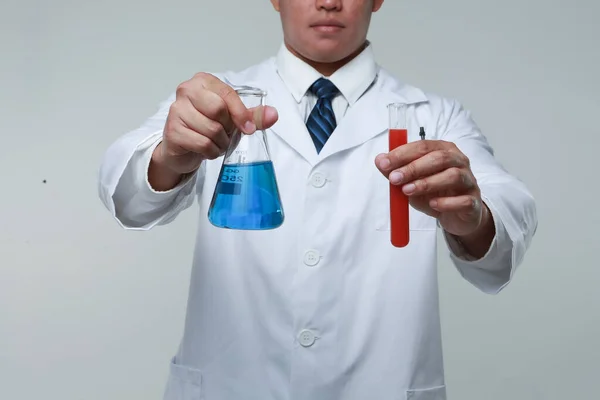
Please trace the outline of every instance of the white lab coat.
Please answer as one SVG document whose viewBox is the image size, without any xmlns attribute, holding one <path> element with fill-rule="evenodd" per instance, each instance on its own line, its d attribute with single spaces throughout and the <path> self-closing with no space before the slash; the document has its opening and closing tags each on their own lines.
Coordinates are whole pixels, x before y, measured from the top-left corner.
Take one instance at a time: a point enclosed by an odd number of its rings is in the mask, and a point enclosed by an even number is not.
<svg viewBox="0 0 600 400">
<path fill-rule="evenodd" d="M 123 136 L 110 147 L 101 166 L 99 190 L 102 201 L 124 228 L 146 230 L 169 222 L 196 200 L 200 213 L 185 328 L 178 352 L 172 359 L 164 400 L 368 400 L 446 400 L 436 269 L 436 220 L 410 209 L 411 242 L 407 248 L 394 248 L 390 243 L 388 182 L 374 166 L 375 155 L 387 151 L 388 103 L 401 102 L 409 104 L 409 140 L 419 140 L 418 127 L 424 125 L 428 138 L 454 141 L 468 157 L 495 220 L 497 234 L 490 252 L 481 260 L 469 260 L 448 237 L 453 263 L 465 279 L 485 293 L 496 294 L 509 282 L 522 260 L 538 223 L 533 199 L 523 184 L 506 172 L 496 161 L 484 137 L 461 105 L 402 83 L 381 68 L 373 87 L 350 109 L 320 154 L 316 152 L 296 105 L 276 73 L 274 58 L 243 71 L 217 75 L 237 85 L 250 85 L 267 90 L 267 104 L 278 108 L 280 119 L 267 133 L 286 218 L 283 226 L 275 230 L 245 232 L 214 228 L 206 217 L 222 159 L 204 162 L 199 172 L 170 193 L 154 193 L 135 175 L 132 160 L 144 150 L 148 154 L 160 139 L 171 98 L 140 128 Z"/>
</svg>

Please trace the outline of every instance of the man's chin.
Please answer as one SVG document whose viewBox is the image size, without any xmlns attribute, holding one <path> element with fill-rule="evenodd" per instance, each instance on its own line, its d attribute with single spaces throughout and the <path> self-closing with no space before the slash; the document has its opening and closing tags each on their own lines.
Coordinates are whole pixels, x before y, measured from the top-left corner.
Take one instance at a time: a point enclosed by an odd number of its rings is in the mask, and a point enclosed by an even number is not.
<svg viewBox="0 0 600 400">
<path fill-rule="evenodd" d="M 356 55 L 364 49 L 364 45 L 357 49 L 356 47 L 349 46 L 348 43 L 343 43 L 339 40 L 335 40 L 328 38 L 320 38 L 313 46 L 309 58 L 316 62 L 329 64 L 341 62 Z"/>
<path fill-rule="evenodd" d="M 309 58 L 314 61 L 320 63 L 328 64 L 340 62 L 352 54 L 351 50 L 347 52 L 340 51 L 340 46 L 336 45 L 337 46 L 323 46 L 319 48 L 312 51 Z"/>
<path fill-rule="evenodd" d="M 311 43 L 304 46 L 300 46 L 295 49 L 291 49 L 288 47 L 294 53 L 307 61 L 324 64 L 329 64 L 338 63 L 351 56 L 356 50 L 350 49 L 345 50 L 349 46 L 340 42 L 340 40 L 336 40 L 329 38 L 318 38 Z"/>
</svg>

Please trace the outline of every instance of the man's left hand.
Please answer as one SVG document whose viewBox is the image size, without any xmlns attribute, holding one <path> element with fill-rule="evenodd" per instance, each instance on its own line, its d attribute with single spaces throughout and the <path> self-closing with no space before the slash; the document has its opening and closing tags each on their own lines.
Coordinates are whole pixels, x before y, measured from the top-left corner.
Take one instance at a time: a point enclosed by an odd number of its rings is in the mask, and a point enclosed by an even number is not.
<svg viewBox="0 0 600 400">
<path fill-rule="evenodd" d="M 438 219 L 442 228 L 449 233 L 462 238 L 470 238 L 490 230 L 490 223 L 493 229 L 491 213 L 482 200 L 479 187 L 470 167 L 470 161 L 457 147 L 454 143 L 436 140 L 420 140 L 399 147 L 386 154 L 381 154 L 376 157 L 376 166 L 389 180 L 391 184 L 402 186 L 402 190 L 409 198 L 411 206 L 424 213 Z"/>
</svg>

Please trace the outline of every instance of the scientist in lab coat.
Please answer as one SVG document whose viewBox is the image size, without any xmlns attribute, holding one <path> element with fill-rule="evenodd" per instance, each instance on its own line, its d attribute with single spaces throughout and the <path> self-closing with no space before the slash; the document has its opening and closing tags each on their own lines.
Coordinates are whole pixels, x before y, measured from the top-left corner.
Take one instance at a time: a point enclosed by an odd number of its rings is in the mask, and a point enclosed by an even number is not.
<svg viewBox="0 0 600 400">
<path fill-rule="evenodd" d="M 511 281 L 528 248 L 538 224 L 534 199 L 524 184 L 508 173 L 494 157 L 492 149 L 466 109 L 458 102 L 409 86 L 375 62 L 373 45 L 366 39 L 372 13 L 379 10 L 384 0 L 271 0 L 283 26 L 284 41 L 277 55 L 238 72 L 200 73 L 180 84 L 155 114 L 135 130 L 123 135 L 110 146 L 101 165 L 98 194 L 111 214 L 125 229 L 148 230 L 172 221 L 195 202 L 200 211 L 184 334 L 171 360 L 164 400 L 356 400 L 377 399 L 446 400 L 446 387 L 444 378 L 436 266 L 436 229 L 441 229 L 453 264 L 465 280 L 484 293 L 497 294 Z M 257 128 L 266 130 L 286 216 L 283 226 L 270 231 L 238 231 L 215 228 L 206 215 L 232 129 L 236 127 L 251 135 Z M 402 249 L 390 245 L 389 182 L 410 195 L 410 244 Z M 388 153 L 388 103 L 408 104 L 409 144 Z M 246 109 L 231 87 L 237 85 L 255 86 L 268 92 L 265 108 Z M 425 127 L 426 139 L 420 141 L 419 126 Z"/>
</svg>

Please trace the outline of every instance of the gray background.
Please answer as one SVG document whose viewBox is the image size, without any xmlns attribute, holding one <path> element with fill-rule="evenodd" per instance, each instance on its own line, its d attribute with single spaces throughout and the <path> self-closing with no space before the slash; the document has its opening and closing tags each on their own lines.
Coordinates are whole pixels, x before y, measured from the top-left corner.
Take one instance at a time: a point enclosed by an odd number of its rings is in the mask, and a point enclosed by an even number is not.
<svg viewBox="0 0 600 400">
<path fill-rule="evenodd" d="M 161 397 L 169 360 L 175 350 L 182 331 L 195 230 L 196 208 L 190 209 L 170 226 L 143 233 L 122 231 L 103 208 L 96 195 L 97 171 L 101 156 L 111 142 L 149 117 L 177 85 L 197 72 L 243 68 L 275 53 L 281 42 L 280 23 L 267 0 L 208 1 L 62 0 L 29 2 L 1 0 L 0 7 L 0 169 L 2 177 L 0 203 L 0 398 L 14 400 L 153 400 Z M 469 107 L 505 165 L 528 184 L 538 201 L 540 226 L 532 247 L 514 282 L 498 297 L 484 296 L 462 280 L 444 256 L 439 266 L 449 400 L 594 399 L 597 395 L 600 326 L 598 285 L 600 273 L 597 251 L 599 216 L 597 174 L 600 100 L 599 2 L 594 0 L 414 1 L 388 1 L 374 19 L 370 36 L 380 62 L 406 81 L 442 95 L 457 98 Z"/>
</svg>

